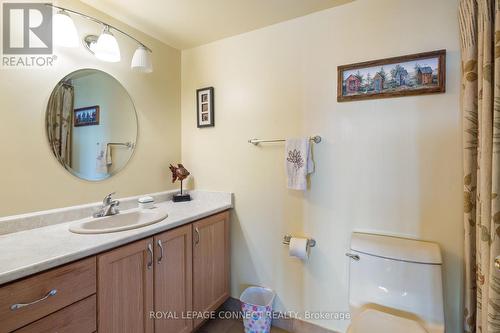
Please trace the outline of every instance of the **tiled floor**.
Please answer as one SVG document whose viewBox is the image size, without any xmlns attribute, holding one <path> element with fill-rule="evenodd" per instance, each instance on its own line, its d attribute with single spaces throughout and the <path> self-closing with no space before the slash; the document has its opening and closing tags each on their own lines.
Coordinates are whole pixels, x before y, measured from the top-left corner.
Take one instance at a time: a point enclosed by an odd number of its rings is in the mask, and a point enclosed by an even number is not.
<svg viewBox="0 0 500 333">
<path fill-rule="evenodd" d="M 235 319 L 219 319 L 213 320 L 208 322 L 197 331 L 197 333 L 244 333 L 243 323 Z M 288 332 L 278 328 L 272 328 L 270 333 L 288 333 Z"/>
</svg>

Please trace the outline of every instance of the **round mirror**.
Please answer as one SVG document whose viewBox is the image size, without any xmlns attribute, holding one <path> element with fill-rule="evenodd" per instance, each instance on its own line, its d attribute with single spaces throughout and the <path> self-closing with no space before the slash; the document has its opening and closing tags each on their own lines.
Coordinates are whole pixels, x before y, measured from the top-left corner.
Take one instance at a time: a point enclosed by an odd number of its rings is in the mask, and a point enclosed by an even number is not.
<svg viewBox="0 0 500 333">
<path fill-rule="evenodd" d="M 55 156 L 62 166 L 79 178 L 91 181 L 98 181 L 106 179 L 123 169 L 133 155 L 136 143 L 138 129 L 136 112 L 133 102 L 125 89 L 115 78 L 104 72 L 92 69 L 84 69 L 69 74 L 58 83 L 51 94 L 46 111 L 46 128 L 49 144 Z"/>
</svg>

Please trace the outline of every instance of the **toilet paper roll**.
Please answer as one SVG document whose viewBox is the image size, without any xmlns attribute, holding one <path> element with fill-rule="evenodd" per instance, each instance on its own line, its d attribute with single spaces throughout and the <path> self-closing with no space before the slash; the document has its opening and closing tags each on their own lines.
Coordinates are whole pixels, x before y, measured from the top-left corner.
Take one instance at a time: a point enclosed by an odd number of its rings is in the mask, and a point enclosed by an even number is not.
<svg viewBox="0 0 500 333">
<path fill-rule="evenodd" d="M 307 260 L 309 256 L 308 251 L 308 239 L 304 238 L 291 238 L 289 246 L 289 255 L 292 257 L 296 257 L 302 260 Z"/>
</svg>

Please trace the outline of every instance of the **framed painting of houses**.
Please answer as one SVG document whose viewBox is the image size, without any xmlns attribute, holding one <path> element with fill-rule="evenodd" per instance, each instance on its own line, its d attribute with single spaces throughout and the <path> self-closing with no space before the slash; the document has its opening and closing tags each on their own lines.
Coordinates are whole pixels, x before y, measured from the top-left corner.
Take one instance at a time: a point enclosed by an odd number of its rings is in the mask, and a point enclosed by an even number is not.
<svg viewBox="0 0 500 333">
<path fill-rule="evenodd" d="M 78 127 L 89 126 L 99 125 L 100 117 L 100 107 L 96 105 L 96 106 L 87 107 L 79 108 L 74 110 L 74 127 Z"/>
<path fill-rule="evenodd" d="M 439 93 L 445 93 L 445 76 L 446 70 L 445 66 L 446 50 L 437 50 L 439 51 L 428 52 L 397 57 L 340 66 L 338 68 L 338 77 L 337 98 L 338 102 L 368 99 Z"/>
</svg>

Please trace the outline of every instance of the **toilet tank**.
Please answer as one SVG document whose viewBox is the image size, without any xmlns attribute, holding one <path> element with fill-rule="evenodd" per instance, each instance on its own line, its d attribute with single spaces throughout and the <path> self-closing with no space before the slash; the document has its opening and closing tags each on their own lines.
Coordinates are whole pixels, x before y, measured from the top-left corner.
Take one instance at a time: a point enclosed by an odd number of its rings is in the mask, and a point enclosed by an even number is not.
<svg viewBox="0 0 500 333">
<path fill-rule="evenodd" d="M 351 241 L 349 295 L 349 300 L 352 316 L 367 308 L 375 308 L 418 321 L 430 331 L 444 327 L 442 276 L 442 262 L 441 253 L 438 245 L 434 243 L 388 236 L 360 233 L 353 233 Z"/>
</svg>

